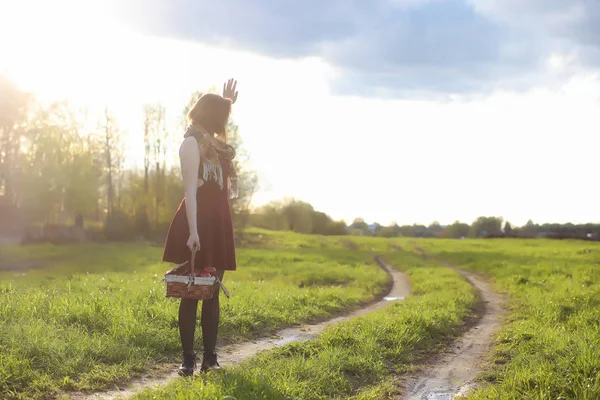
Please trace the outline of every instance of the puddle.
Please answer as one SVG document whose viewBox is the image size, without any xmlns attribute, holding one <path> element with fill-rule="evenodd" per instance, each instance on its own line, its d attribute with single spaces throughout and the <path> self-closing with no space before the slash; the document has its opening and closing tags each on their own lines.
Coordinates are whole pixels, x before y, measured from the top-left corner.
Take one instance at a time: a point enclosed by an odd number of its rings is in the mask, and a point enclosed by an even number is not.
<svg viewBox="0 0 600 400">
<path fill-rule="evenodd" d="M 385 301 L 400 301 L 405 299 L 405 297 L 397 297 L 387 296 L 382 299 Z"/>
<path fill-rule="evenodd" d="M 453 398 L 453 393 L 441 392 L 438 393 L 436 392 L 429 394 L 426 399 L 429 400 L 452 400 Z"/>
</svg>

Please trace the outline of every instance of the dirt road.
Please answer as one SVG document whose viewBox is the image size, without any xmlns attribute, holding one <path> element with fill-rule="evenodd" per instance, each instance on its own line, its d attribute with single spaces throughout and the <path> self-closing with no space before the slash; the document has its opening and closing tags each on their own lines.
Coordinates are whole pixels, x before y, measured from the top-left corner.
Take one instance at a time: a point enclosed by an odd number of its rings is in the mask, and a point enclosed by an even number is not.
<svg viewBox="0 0 600 400">
<path fill-rule="evenodd" d="M 385 270 L 392 278 L 389 290 L 369 305 L 352 312 L 315 324 L 307 324 L 281 330 L 271 337 L 254 340 L 224 347 L 219 352 L 219 362 L 224 367 L 232 366 L 253 356 L 262 351 L 273 349 L 297 341 L 304 341 L 313 339 L 329 326 L 376 311 L 387 305 L 391 301 L 400 301 L 410 294 L 410 287 L 407 276 L 394 269 L 376 256 L 375 260 L 381 268 Z M 92 393 L 63 393 L 73 400 L 114 399 L 129 397 L 141 389 L 164 385 L 179 377 L 176 372 L 177 365 L 166 365 L 161 368 L 170 372 L 161 376 L 147 376 L 139 378 L 131 382 L 125 387 L 112 391 Z"/>
<path fill-rule="evenodd" d="M 480 300 L 475 312 L 475 319 L 471 322 L 463 335 L 449 346 L 446 351 L 430 359 L 427 367 L 420 372 L 404 380 L 403 393 L 399 398 L 409 400 L 450 400 L 465 393 L 476 384 L 475 380 L 486 360 L 493 344 L 493 336 L 500 327 L 504 311 L 504 299 L 494 291 L 489 283 L 477 275 L 466 271 L 455 269 L 477 290 Z M 442 263 L 446 267 L 452 268 L 452 266 Z"/>
</svg>

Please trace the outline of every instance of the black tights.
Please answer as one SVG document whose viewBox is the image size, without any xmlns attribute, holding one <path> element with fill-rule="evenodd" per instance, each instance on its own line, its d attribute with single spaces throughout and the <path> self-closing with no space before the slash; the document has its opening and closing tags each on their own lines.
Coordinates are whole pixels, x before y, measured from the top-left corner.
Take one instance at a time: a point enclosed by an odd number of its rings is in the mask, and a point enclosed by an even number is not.
<svg viewBox="0 0 600 400">
<path fill-rule="evenodd" d="M 217 335 L 219 322 L 220 312 L 219 297 L 220 289 L 215 292 L 212 299 L 202 301 L 201 322 L 204 350 L 205 353 L 214 353 L 216 348 Z M 183 352 L 189 354 L 194 352 L 194 338 L 197 314 L 198 300 L 186 299 L 182 299 L 180 303 L 179 312 L 179 328 L 182 347 Z M 217 270 L 217 275 L 221 281 L 224 274 L 224 270 Z"/>
</svg>

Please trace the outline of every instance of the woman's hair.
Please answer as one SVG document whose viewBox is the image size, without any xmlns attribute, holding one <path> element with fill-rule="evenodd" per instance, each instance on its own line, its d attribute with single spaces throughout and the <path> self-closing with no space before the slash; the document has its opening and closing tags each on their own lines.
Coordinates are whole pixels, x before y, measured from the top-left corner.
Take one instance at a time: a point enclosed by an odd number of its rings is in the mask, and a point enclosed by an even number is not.
<svg viewBox="0 0 600 400">
<path fill-rule="evenodd" d="M 226 130 L 229 117 L 231 113 L 232 105 L 231 100 L 223 97 L 217 94 L 208 93 L 201 96 L 196 102 L 187 115 L 188 121 L 193 124 L 200 126 L 210 133 L 217 134 L 221 139 L 226 140 Z"/>
</svg>

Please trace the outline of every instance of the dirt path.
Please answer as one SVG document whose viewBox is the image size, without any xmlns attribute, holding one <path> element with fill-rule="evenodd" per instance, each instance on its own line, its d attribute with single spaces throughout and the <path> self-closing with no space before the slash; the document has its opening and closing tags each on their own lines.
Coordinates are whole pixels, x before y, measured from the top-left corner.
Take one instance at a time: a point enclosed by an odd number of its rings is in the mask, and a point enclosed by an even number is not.
<svg viewBox="0 0 600 400">
<path fill-rule="evenodd" d="M 430 360 L 427 367 L 415 375 L 405 379 L 403 387 L 403 395 L 399 398 L 409 400 L 449 400 L 464 394 L 476 385 L 475 380 L 482 367 L 487 361 L 487 357 L 493 345 L 492 341 L 494 333 L 500 328 L 502 318 L 504 314 L 504 300 L 501 296 L 494 292 L 490 284 L 477 275 L 466 271 L 455 269 L 477 290 L 480 300 L 475 310 L 475 319 L 468 323 L 465 333 L 442 353 Z M 425 258 L 426 254 L 417 248 Z M 446 267 L 452 268 L 452 266 L 442 263 Z"/>
<path fill-rule="evenodd" d="M 219 362 L 224 367 L 234 365 L 251 357 L 262 351 L 273 349 L 295 341 L 305 341 L 313 339 L 331 325 L 364 315 L 382 308 L 391 301 L 400 301 L 410 294 L 410 286 L 406 275 L 393 269 L 379 257 L 374 258 L 379 266 L 385 270 L 392 278 L 392 283 L 388 292 L 370 304 L 358 310 L 315 324 L 307 324 L 281 330 L 271 337 L 259 339 L 232 345 L 219 349 Z M 132 396 L 137 391 L 141 389 L 163 385 L 179 377 L 176 372 L 177 366 L 176 364 L 162 366 L 169 372 L 161 376 L 147 376 L 136 379 L 120 390 L 85 394 L 81 393 L 62 393 L 74 400 L 114 399 Z"/>
</svg>

